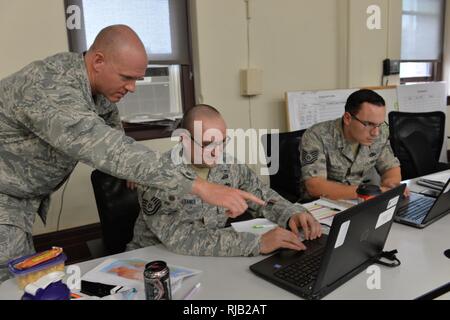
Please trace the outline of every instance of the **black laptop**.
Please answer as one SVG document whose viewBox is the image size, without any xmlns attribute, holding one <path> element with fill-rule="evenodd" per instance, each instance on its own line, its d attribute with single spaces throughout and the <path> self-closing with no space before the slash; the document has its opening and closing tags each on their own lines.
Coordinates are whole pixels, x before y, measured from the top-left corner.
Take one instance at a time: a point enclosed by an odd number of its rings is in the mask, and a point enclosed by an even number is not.
<svg viewBox="0 0 450 320">
<path fill-rule="evenodd" d="M 357 205 L 339 213 L 335 216 L 329 234 L 312 241 L 303 241 L 308 250 L 300 252 L 284 249 L 265 259 L 250 266 L 251 271 L 263 278 L 305 299 L 320 299 L 350 279 L 364 270 L 380 257 L 393 222 L 393 218 L 396 212 L 400 198 L 406 188 L 403 184 L 377 197 Z"/>
<path fill-rule="evenodd" d="M 434 197 L 412 192 L 411 193 L 409 198 L 405 198 L 400 202 L 399 209 L 394 219 L 396 222 L 419 228 L 423 228 L 443 217 L 450 212 L 450 178 L 443 187 L 436 198 Z"/>
</svg>

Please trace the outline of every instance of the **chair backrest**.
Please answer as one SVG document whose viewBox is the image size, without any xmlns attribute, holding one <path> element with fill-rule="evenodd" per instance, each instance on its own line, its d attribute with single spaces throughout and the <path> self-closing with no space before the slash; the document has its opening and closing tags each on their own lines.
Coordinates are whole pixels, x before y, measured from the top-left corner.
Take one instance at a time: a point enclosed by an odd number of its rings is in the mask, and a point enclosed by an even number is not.
<svg viewBox="0 0 450 320">
<path fill-rule="evenodd" d="M 127 245 L 132 239 L 135 222 L 140 212 L 140 208 L 136 190 L 131 190 L 126 187 L 126 181 L 114 177 L 97 170 L 94 170 L 91 175 L 91 180 L 93 187 L 98 211 L 103 235 L 103 243 L 108 254 L 113 254 L 125 251 Z"/>
<path fill-rule="evenodd" d="M 300 192 L 301 176 L 301 167 L 299 153 L 299 148 L 302 136 L 305 130 L 298 130 L 298 131 L 276 134 L 269 134 L 262 136 L 262 141 L 265 151 L 266 158 L 269 160 L 274 157 L 278 157 L 279 167 L 277 172 L 270 176 L 270 187 L 280 194 L 282 196 L 292 202 L 299 201 L 301 196 Z M 278 139 L 279 143 L 279 150 L 277 154 L 272 155 L 272 139 Z M 270 160 L 268 167 L 272 164 Z"/>
<path fill-rule="evenodd" d="M 398 112 L 394 111 L 389 113 L 390 142 L 394 153 L 401 163 L 402 175 L 402 179 L 409 179 L 414 178 L 420 175 L 418 171 L 424 172 L 428 169 L 423 166 L 416 168 L 419 164 L 418 162 L 414 163 L 410 153 L 416 148 L 411 143 L 414 137 L 424 141 L 428 141 L 429 153 L 421 155 L 421 163 L 427 161 L 429 165 L 425 166 L 429 168 L 434 166 L 438 163 L 443 143 L 445 127 L 445 114 L 442 112 L 432 112 L 416 113 Z M 411 134 L 418 132 L 423 135 L 422 138 Z M 421 139 L 425 136 L 426 140 Z"/>
<path fill-rule="evenodd" d="M 413 166 L 415 171 L 414 175 L 418 177 L 434 173 L 436 169 L 437 163 L 430 155 L 432 151 L 430 144 L 425 134 L 421 132 L 417 131 L 411 134 L 403 139 L 404 146 L 408 153 L 412 161 Z"/>
</svg>

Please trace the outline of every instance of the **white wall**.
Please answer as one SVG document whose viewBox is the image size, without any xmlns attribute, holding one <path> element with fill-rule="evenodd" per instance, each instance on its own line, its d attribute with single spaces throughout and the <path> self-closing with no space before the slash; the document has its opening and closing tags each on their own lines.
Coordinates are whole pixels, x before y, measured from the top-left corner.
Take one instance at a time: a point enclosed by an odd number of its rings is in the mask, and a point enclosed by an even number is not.
<svg viewBox="0 0 450 320">
<path fill-rule="evenodd" d="M 16 71 L 32 61 L 44 58 L 55 53 L 68 50 L 68 45 L 65 24 L 64 8 L 63 1 L 51 0 L 41 0 L 37 1 L 23 0 L 0 0 L 0 39 L 1 43 L 0 58 L 0 79 Z"/>
<path fill-rule="evenodd" d="M 204 102 L 217 106 L 228 121 L 230 127 L 278 128 L 286 131 L 286 118 L 284 102 L 284 94 L 286 90 L 336 88 L 338 79 L 337 64 L 338 39 L 336 35 L 337 19 L 336 9 L 338 1 L 285 0 L 281 2 L 266 0 L 250 1 L 249 39 L 247 35 L 247 25 L 245 1 L 241 0 L 222 1 L 194 0 L 192 4 L 195 62 L 197 67 L 196 78 L 197 97 L 200 102 Z M 255 67 L 263 69 L 263 95 L 248 99 L 240 96 L 239 71 L 248 67 Z"/>
<path fill-rule="evenodd" d="M 350 0 L 348 22 L 349 20 L 348 73 L 348 87 L 353 88 L 368 86 L 381 86 L 382 61 L 387 58 L 394 59 L 400 59 L 401 49 L 401 20 L 402 8 L 400 0 Z M 367 8 L 372 5 L 377 5 L 381 10 L 381 28 L 372 30 L 367 27 Z M 396 79 L 392 78 L 389 84 L 399 84 L 398 76 Z"/>
</svg>

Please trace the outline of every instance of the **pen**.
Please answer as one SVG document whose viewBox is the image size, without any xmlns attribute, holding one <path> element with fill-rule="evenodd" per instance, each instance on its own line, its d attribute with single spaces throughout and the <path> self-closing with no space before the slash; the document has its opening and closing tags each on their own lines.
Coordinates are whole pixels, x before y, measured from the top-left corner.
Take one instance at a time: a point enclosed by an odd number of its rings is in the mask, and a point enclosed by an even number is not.
<svg viewBox="0 0 450 320">
<path fill-rule="evenodd" d="M 325 205 L 321 204 L 320 204 L 316 206 L 318 206 L 318 207 L 310 209 L 308 209 L 309 214 L 310 213 L 313 211 L 314 211 L 326 208 L 327 209 L 337 212 L 338 212 L 342 211 L 340 209 Z"/>
<path fill-rule="evenodd" d="M 337 208 L 325 206 L 323 206 L 331 210 L 336 212 L 340 212 L 341 210 Z"/>
<path fill-rule="evenodd" d="M 200 282 L 196 284 L 186 295 L 183 300 L 187 300 L 191 299 L 194 294 L 200 289 L 201 284 Z"/>
<path fill-rule="evenodd" d="M 273 225 L 264 225 L 258 224 L 256 225 L 255 225 L 251 228 L 258 229 L 262 229 L 264 228 L 273 227 Z"/>
</svg>

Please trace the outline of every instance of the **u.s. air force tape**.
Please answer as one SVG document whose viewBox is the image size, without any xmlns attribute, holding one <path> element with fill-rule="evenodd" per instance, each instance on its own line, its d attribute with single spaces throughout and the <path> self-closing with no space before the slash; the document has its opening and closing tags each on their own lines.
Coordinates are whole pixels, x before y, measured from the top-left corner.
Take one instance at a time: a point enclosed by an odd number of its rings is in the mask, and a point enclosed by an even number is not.
<svg viewBox="0 0 450 320">
<path fill-rule="evenodd" d="M 142 209 L 146 215 L 153 215 L 158 212 L 158 211 L 161 207 L 161 201 L 159 198 L 155 197 L 154 197 L 150 200 L 143 199 L 142 204 Z"/>
<path fill-rule="evenodd" d="M 303 165 L 309 165 L 314 163 L 318 160 L 319 150 L 307 151 L 302 150 L 302 161 Z"/>
</svg>

